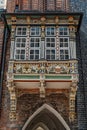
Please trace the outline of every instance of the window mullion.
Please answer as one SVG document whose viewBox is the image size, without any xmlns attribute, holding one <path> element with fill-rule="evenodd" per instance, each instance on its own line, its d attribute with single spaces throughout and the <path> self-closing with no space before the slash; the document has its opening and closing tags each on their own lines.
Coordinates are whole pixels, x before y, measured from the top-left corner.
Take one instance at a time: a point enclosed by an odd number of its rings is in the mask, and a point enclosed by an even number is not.
<svg viewBox="0 0 87 130">
<path fill-rule="evenodd" d="M 29 41 L 30 37 L 30 27 L 28 25 L 27 30 L 26 35 L 27 33 L 26 40 L 26 46 L 25 51 L 26 49 L 25 54 L 25 60 L 28 60 L 29 58 L 29 52 L 30 40 Z"/>
</svg>

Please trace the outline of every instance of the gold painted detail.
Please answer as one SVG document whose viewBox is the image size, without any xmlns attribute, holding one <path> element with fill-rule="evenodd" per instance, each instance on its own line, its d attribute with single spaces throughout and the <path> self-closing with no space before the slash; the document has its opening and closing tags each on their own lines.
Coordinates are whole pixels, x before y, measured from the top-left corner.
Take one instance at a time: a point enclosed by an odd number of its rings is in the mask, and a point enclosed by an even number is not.
<svg viewBox="0 0 87 130">
<path fill-rule="evenodd" d="M 14 15 L 11 19 L 11 23 L 14 24 L 16 24 L 16 17 Z"/>
<path fill-rule="evenodd" d="M 46 18 L 45 17 L 41 17 L 41 23 L 44 24 L 46 23 Z"/>
<path fill-rule="evenodd" d="M 55 21 L 56 24 L 58 24 L 59 20 L 59 18 L 60 17 L 56 16 Z"/>
<path fill-rule="evenodd" d="M 15 60 L 15 62 L 11 61 L 9 63 L 9 67 L 8 72 L 9 76 L 13 73 L 16 74 L 38 74 L 42 73 L 49 74 L 78 74 L 78 62 L 75 60 L 72 61 L 72 60 L 68 61 L 57 61 L 55 62 L 51 61 L 53 62 L 49 61 L 50 62 L 46 61 L 37 61 L 39 62 L 35 61 L 37 62 L 25 61 L 26 62 L 22 61 L 24 62 L 20 61 L 16 62 Z M 13 77 L 8 77 L 11 79 Z M 10 73 L 11 71 L 12 73 Z"/>
<path fill-rule="evenodd" d="M 74 22 L 74 18 L 71 16 L 70 15 L 68 19 L 69 23 L 73 23 Z"/>
<path fill-rule="evenodd" d="M 16 93 L 16 88 L 14 87 L 16 87 L 13 81 L 13 63 L 15 62 L 12 61 L 10 62 L 9 63 L 8 71 L 7 78 L 7 85 L 10 96 L 10 108 L 9 119 L 12 121 L 16 120 L 16 106 L 17 102 Z"/>
<path fill-rule="evenodd" d="M 10 96 L 10 109 L 9 118 L 11 121 L 15 121 L 16 119 L 16 108 L 17 104 L 16 91 L 15 86 L 13 82 L 8 82 L 8 85 L 7 85 Z"/>
<path fill-rule="evenodd" d="M 69 101 L 69 118 L 70 122 L 74 122 L 75 120 L 76 115 L 75 110 L 75 102 L 76 98 L 77 86 L 77 82 L 78 81 L 74 80 L 73 79 L 72 84 L 70 88 L 70 92 Z"/>
<path fill-rule="evenodd" d="M 70 38 L 75 38 L 76 35 L 75 34 L 76 30 L 77 31 L 75 27 L 73 26 L 69 26 Z"/>
</svg>

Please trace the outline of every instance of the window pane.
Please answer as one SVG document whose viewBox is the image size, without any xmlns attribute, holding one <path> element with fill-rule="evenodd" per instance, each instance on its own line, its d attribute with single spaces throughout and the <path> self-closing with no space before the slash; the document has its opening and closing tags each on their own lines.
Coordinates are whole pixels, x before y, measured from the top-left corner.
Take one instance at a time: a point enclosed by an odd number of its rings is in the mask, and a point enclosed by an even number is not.
<svg viewBox="0 0 87 130">
<path fill-rule="evenodd" d="M 50 42 L 50 38 L 46 38 L 46 42 Z"/>
<path fill-rule="evenodd" d="M 25 55 L 21 55 L 20 58 L 21 59 L 25 59 Z"/>
<path fill-rule="evenodd" d="M 50 29 L 47 29 L 47 35 L 50 35 Z"/>
<path fill-rule="evenodd" d="M 65 59 L 69 59 L 69 56 L 67 55 L 65 55 Z"/>
<path fill-rule="evenodd" d="M 30 32 L 31 36 L 40 36 L 41 30 L 41 28 L 39 27 L 31 27 Z"/>
<path fill-rule="evenodd" d="M 51 47 L 55 47 L 55 44 L 53 43 L 51 43 Z"/>
<path fill-rule="evenodd" d="M 25 43 L 23 43 L 22 42 L 21 47 L 25 47 Z"/>
<path fill-rule="evenodd" d="M 55 38 L 51 38 L 51 42 L 55 42 Z"/>
<path fill-rule="evenodd" d="M 69 31 L 67 27 L 59 27 L 59 35 L 69 35 Z"/>
<path fill-rule="evenodd" d="M 19 35 L 22 36 L 26 35 L 27 29 L 26 27 L 17 27 L 16 32 L 18 33 L 16 33 L 19 37 Z"/>
<path fill-rule="evenodd" d="M 64 42 L 68 42 L 68 38 L 64 38 Z"/>
<path fill-rule="evenodd" d="M 20 50 L 16 50 L 16 54 L 20 54 Z"/>
<path fill-rule="evenodd" d="M 39 50 L 35 50 L 35 54 L 39 54 Z"/>
<path fill-rule="evenodd" d="M 65 43 L 65 47 L 68 47 L 68 43 Z"/>
<path fill-rule="evenodd" d="M 46 50 L 46 53 L 47 55 L 50 54 L 50 50 Z"/>
<path fill-rule="evenodd" d="M 60 54 L 63 55 L 64 55 L 64 50 L 60 50 Z"/>
<path fill-rule="evenodd" d="M 39 59 L 39 55 L 35 55 L 35 59 Z"/>
<path fill-rule="evenodd" d="M 55 56 L 55 50 L 51 50 L 51 55 L 53 55 L 54 54 Z"/>
<path fill-rule="evenodd" d="M 63 60 L 64 60 L 64 55 L 60 55 L 60 59 Z"/>
<path fill-rule="evenodd" d="M 45 44 L 48 46 L 46 47 L 50 47 L 50 43 Z"/>
<path fill-rule="evenodd" d="M 68 54 L 68 50 L 65 50 L 65 54 Z"/>
<path fill-rule="evenodd" d="M 46 55 L 46 59 L 50 60 L 50 55 Z"/>
<path fill-rule="evenodd" d="M 34 59 L 34 55 L 30 55 L 30 59 Z"/>
<path fill-rule="evenodd" d="M 24 42 L 26 42 L 26 38 L 22 38 L 22 42 L 26 43 Z"/>
<path fill-rule="evenodd" d="M 30 47 L 40 47 L 40 38 L 31 38 L 30 43 Z"/>
<path fill-rule="evenodd" d="M 63 43 L 60 43 L 60 47 L 63 47 Z"/>
<path fill-rule="evenodd" d="M 46 35 L 49 36 L 54 36 L 55 34 L 55 28 L 53 27 L 46 27 Z"/>
<path fill-rule="evenodd" d="M 16 43 L 16 47 L 20 47 L 20 43 Z"/>
<path fill-rule="evenodd" d="M 25 54 L 25 50 L 21 50 L 21 54 Z"/>
<path fill-rule="evenodd" d="M 55 55 L 51 55 L 51 59 L 54 60 L 55 60 Z"/>
<path fill-rule="evenodd" d="M 34 50 L 30 50 L 30 54 L 34 54 Z"/>
<path fill-rule="evenodd" d="M 16 55 L 15 58 L 18 59 L 19 59 L 19 55 Z"/>
<path fill-rule="evenodd" d="M 30 43 L 30 47 L 34 47 L 34 43 Z"/>
<path fill-rule="evenodd" d="M 35 43 L 35 47 L 39 47 L 39 43 Z"/>
<path fill-rule="evenodd" d="M 60 38 L 60 42 L 63 42 L 63 38 Z"/>
</svg>

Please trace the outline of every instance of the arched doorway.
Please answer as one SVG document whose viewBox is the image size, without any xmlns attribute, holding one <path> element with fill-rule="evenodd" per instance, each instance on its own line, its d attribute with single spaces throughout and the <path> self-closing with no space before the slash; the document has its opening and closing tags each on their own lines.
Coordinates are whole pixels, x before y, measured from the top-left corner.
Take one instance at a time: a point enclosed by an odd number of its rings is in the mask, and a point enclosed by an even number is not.
<svg viewBox="0 0 87 130">
<path fill-rule="evenodd" d="M 70 130 L 69 126 L 67 124 L 63 118 L 61 116 L 55 109 L 50 106 L 46 104 L 45 104 L 42 106 L 35 112 L 34 113 L 27 121 L 22 129 L 23 130 Z"/>
</svg>

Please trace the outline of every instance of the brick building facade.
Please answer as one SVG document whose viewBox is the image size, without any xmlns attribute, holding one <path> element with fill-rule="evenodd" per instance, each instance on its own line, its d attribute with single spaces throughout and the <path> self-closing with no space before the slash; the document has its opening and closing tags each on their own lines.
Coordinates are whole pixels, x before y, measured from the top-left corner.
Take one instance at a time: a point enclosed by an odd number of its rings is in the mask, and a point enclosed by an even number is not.
<svg viewBox="0 0 87 130">
<path fill-rule="evenodd" d="M 63 2 L 58 0 L 54 1 L 50 0 L 46 1 L 42 0 L 35 0 L 34 2 L 29 0 L 21 0 L 23 1 L 17 0 L 7 0 L 7 12 L 1 14 L 1 22 L 0 26 L 3 25 L 1 31 L 4 31 L 4 34 L 0 35 L 2 40 L 1 43 L 1 53 L 3 50 L 4 56 L 2 53 L 1 78 L 1 86 L 0 86 L 2 95 L 0 125 L 0 130 L 29 130 L 27 129 L 34 130 L 58 130 L 56 129 L 63 130 L 77 130 L 78 125 L 77 122 L 77 115 L 75 103 L 76 99 L 77 86 L 78 82 L 78 62 L 76 58 L 76 47 L 78 44 L 76 41 L 76 33 L 78 34 L 82 18 L 82 13 L 67 13 L 68 9 L 69 9 L 67 0 Z"/>
</svg>

